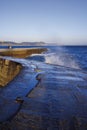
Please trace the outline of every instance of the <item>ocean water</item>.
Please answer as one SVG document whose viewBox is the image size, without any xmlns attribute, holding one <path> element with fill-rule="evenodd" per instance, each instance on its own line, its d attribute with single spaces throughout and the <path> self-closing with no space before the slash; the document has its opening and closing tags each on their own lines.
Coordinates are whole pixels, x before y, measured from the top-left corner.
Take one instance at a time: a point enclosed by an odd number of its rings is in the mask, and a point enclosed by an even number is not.
<svg viewBox="0 0 87 130">
<path fill-rule="evenodd" d="M 46 46 L 48 49 L 48 51 L 42 54 L 36 55 L 37 54 L 30 56 L 32 57 L 27 58 L 30 60 L 34 60 L 43 62 L 51 64 L 55 64 L 56 65 L 68 67 L 72 68 L 79 69 L 87 71 L 87 46 Z"/>
<path fill-rule="evenodd" d="M 79 69 L 87 71 L 87 46 L 12 46 L 12 48 L 39 48 L 37 47 L 41 48 L 43 47 L 48 49 L 48 51 L 42 54 L 34 54 L 27 58 L 29 60 L 33 60 L 47 63 L 51 64 L 55 64 L 56 65 L 68 67 L 72 68 Z M 6 46 L 0 46 L 0 49 L 5 48 L 9 48 Z"/>
</svg>

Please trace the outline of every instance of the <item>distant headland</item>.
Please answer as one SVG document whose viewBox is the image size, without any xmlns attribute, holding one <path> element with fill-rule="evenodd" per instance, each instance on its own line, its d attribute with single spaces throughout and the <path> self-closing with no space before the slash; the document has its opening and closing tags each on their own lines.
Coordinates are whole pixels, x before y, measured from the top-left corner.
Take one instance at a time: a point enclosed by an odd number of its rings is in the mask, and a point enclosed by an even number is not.
<svg viewBox="0 0 87 130">
<path fill-rule="evenodd" d="M 19 43 L 10 41 L 0 41 L 0 45 L 3 46 L 16 46 L 14 45 L 18 46 L 16 45 L 20 46 L 18 45 L 27 46 L 29 45 L 30 46 L 42 46 L 46 44 L 46 43 L 41 41 L 39 42 L 23 42 Z"/>
</svg>

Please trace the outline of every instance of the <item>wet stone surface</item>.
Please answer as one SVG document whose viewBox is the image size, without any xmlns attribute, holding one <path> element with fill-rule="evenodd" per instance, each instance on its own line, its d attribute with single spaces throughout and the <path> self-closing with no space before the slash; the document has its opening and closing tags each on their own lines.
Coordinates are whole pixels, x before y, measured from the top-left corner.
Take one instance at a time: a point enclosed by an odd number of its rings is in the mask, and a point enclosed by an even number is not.
<svg viewBox="0 0 87 130">
<path fill-rule="evenodd" d="M 1 72 L 0 74 L 3 75 L 3 82 L 1 82 L 0 83 L 2 83 L 2 86 L 0 88 L 0 123 L 2 124 L 4 122 L 9 120 L 14 117 L 19 110 L 23 102 L 23 97 L 25 97 L 29 92 L 30 91 L 34 88 L 37 83 L 38 82 L 35 77 L 37 76 L 37 73 L 35 71 L 27 69 L 27 73 L 26 70 L 26 68 L 23 68 L 19 74 L 17 75 L 19 69 L 18 67 L 18 66 L 19 64 L 12 61 L 7 60 L 3 60 L 2 58 L 2 61 L 3 65 L 1 70 L 2 74 Z M 5 65 L 3 64 L 8 63 L 8 69 L 6 68 L 5 70 Z M 13 72 L 13 68 L 14 70 L 16 72 Z M 14 76 L 15 78 L 12 80 L 12 79 Z M 9 72 L 9 75 L 6 73 Z M 18 70 L 16 70 L 17 68 L 18 68 Z M 11 79 L 12 81 L 10 81 Z M 15 68 L 14 67 L 15 65 Z M 3 71 L 4 70 L 6 71 Z M 16 75 L 16 78 L 15 76 Z M 3 86 L 4 85 L 6 86 Z"/>
<path fill-rule="evenodd" d="M 20 130 L 87 130 L 87 79 L 87 74 L 83 72 L 80 70 L 76 70 L 62 67 L 58 66 L 49 65 L 37 62 L 34 62 L 34 64 L 37 64 L 38 68 L 41 72 L 38 76 L 35 75 L 37 75 L 36 71 L 30 72 L 28 68 L 23 69 L 20 74 L 14 81 L 9 84 L 9 89 L 7 86 L 7 89 L 3 91 L 2 97 L 9 97 L 10 100 L 15 99 L 17 96 L 22 97 L 23 103 L 22 101 L 21 107 L 13 117 L 9 120 L 5 121 L 0 125 L 1 129 Z M 33 86 L 31 85 L 35 86 L 30 93 L 28 94 L 29 88 L 29 87 Z M 33 84 L 34 80 L 34 79 L 38 79 L 38 83 L 36 86 Z M 13 89 L 14 93 L 12 93 L 11 89 L 12 85 L 14 86 Z M 17 102 L 21 102 L 21 101 L 20 97 L 19 99 L 18 97 Z M 29 81 L 31 83 L 28 88 L 28 86 Z M 13 82 L 14 82 L 15 85 L 13 85 Z M 8 92 L 7 96 L 6 93 L 6 92 Z M 26 93 L 29 95 L 26 96 Z"/>
</svg>

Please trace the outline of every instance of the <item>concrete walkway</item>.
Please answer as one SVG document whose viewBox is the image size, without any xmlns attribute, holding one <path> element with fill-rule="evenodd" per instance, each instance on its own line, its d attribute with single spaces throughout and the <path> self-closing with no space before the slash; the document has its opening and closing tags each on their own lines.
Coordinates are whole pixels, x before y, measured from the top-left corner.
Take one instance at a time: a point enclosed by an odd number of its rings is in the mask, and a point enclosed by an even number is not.
<svg viewBox="0 0 87 130">
<path fill-rule="evenodd" d="M 20 130 L 87 130 L 87 73 L 81 71 L 68 68 L 66 68 L 58 66 L 49 65 L 37 62 L 38 68 L 42 73 L 37 76 L 38 81 L 39 81 L 37 85 L 35 86 L 34 82 L 35 76 L 32 80 L 33 73 L 30 73 L 28 68 L 26 66 L 25 68 L 17 78 L 13 82 L 16 84 L 11 83 L 10 86 L 13 86 L 15 92 L 13 93 L 15 94 L 23 100 L 21 107 L 13 117 L 9 120 L 8 120 L 1 124 L 1 129 Z M 29 86 L 31 89 L 32 83 L 35 87 L 26 97 L 25 93 L 29 91 Z M 6 96 L 11 97 L 11 93 L 10 93 Z M 30 85 L 26 83 L 31 80 Z M 19 93 L 19 95 L 17 94 L 16 93 Z M 9 90 L 10 92 L 10 87 Z"/>
<path fill-rule="evenodd" d="M 36 81 L 36 77 L 38 74 L 38 72 L 34 71 L 34 69 L 32 68 L 30 69 L 26 67 L 23 67 L 23 68 L 19 74 L 9 83 L 5 86 L 4 87 L 0 87 L 0 123 L 2 123 L 9 120 L 14 117 L 14 116 L 19 110 L 23 102 L 23 98 L 26 97 L 29 92 L 34 88 L 38 81 L 37 79 Z M 9 67 L 7 66 L 6 67 L 2 67 L 3 77 L 2 79 L 4 84 L 4 80 L 7 80 L 7 78 L 6 76 L 13 76 L 13 74 L 14 72 L 12 72 L 13 70 L 14 69 L 16 73 L 16 67 L 14 65 L 12 66 L 12 63 L 17 63 L 13 62 L 10 62 Z M 5 60 L 2 60 L 2 64 L 5 64 Z M 11 71 L 10 73 L 10 69 L 8 69 L 11 68 Z M 7 64 L 7 60 L 9 62 L 7 59 L 6 62 Z M 9 70 L 9 74 L 8 72 Z M 1 78 L 0 80 L 1 82 Z M 14 67 L 12 68 L 11 67 Z M 17 68 L 18 70 L 18 67 Z"/>
</svg>

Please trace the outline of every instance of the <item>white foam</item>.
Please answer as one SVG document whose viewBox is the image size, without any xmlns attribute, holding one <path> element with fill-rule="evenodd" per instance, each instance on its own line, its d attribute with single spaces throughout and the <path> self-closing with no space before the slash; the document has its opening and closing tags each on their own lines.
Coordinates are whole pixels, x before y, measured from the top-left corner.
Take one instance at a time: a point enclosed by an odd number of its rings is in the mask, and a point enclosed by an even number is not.
<svg viewBox="0 0 87 130">
<path fill-rule="evenodd" d="M 49 53 L 49 55 L 45 55 L 46 64 L 47 63 L 54 64 L 63 66 L 77 69 L 80 69 L 79 65 L 77 63 L 73 57 L 68 53 L 68 51 L 63 48 L 58 49 L 58 53 L 57 51 L 57 49 L 55 53 Z"/>
</svg>

